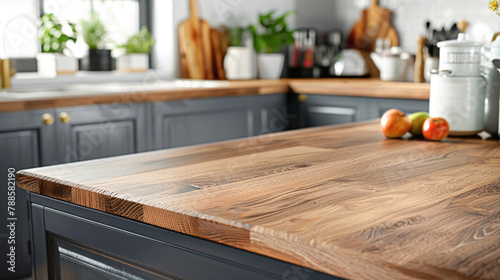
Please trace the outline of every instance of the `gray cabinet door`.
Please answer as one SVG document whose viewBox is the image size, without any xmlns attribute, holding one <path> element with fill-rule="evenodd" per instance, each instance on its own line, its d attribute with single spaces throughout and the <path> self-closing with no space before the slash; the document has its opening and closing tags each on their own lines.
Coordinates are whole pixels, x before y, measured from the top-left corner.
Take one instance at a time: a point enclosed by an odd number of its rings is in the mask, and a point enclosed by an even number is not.
<svg viewBox="0 0 500 280">
<path fill-rule="evenodd" d="M 158 102 L 153 103 L 153 135 L 155 149 L 160 149 L 200 144 L 246 137 L 269 132 L 282 130 L 286 127 L 276 120 L 278 114 L 286 110 L 286 95 L 281 95 L 232 97 Z M 273 127 L 269 124 L 273 122 L 277 122 Z"/>
<path fill-rule="evenodd" d="M 368 118 L 372 119 L 381 117 L 384 113 L 386 111 L 392 108 L 395 108 L 400 110 L 407 114 L 422 111 L 429 112 L 429 100 L 421 100 L 399 99 L 370 98 L 369 103 L 369 107 Z"/>
<path fill-rule="evenodd" d="M 298 116 L 297 114 L 292 114 L 288 111 L 287 104 L 287 94 L 273 94 L 269 95 L 262 95 L 252 97 L 255 101 L 254 105 L 254 109 L 257 121 L 255 126 L 254 135 L 261 135 L 269 133 L 279 132 L 288 129 L 291 124 Z"/>
<path fill-rule="evenodd" d="M 69 162 L 93 159 L 145 151 L 149 148 L 148 136 L 149 130 L 149 125 L 147 113 L 147 104 L 139 103 L 133 104 L 114 104 L 61 108 L 56 109 L 56 114 L 58 118 L 62 113 L 67 113 L 70 118 L 70 122 L 63 122 L 57 119 L 58 155 L 60 162 Z"/>
<path fill-rule="evenodd" d="M 8 168 L 14 168 L 17 172 L 21 169 L 43 166 L 56 163 L 55 150 L 56 145 L 55 140 L 55 123 L 51 125 L 47 125 L 42 122 L 41 118 L 43 114 L 48 113 L 54 116 L 54 110 L 44 110 L 24 111 L 0 114 L 0 175 L 3 181 L 7 182 Z M 16 264 L 14 273 L 7 271 L 5 265 L 1 274 L 6 276 L 6 279 L 15 279 L 22 276 L 30 275 L 31 271 L 31 265 L 29 251 L 29 227 L 26 203 L 26 191 L 17 188 L 15 192 L 15 215 L 7 217 L 7 183 L 5 184 L 5 188 L 2 188 L 2 201 L 0 204 L 3 207 L 0 216 L 2 221 L 7 221 L 7 218 L 17 218 L 15 221 L 15 244 L 8 244 L 7 239 L 10 234 L 10 230 L 4 224 L 0 230 L 0 249 L 1 253 L 0 260 L 2 264 L 6 264 L 7 260 L 6 254 L 8 253 L 11 245 L 15 245 Z"/>
<path fill-rule="evenodd" d="M 301 113 L 305 119 L 305 123 L 306 127 L 339 124 L 365 120 L 368 107 L 368 102 L 366 98 L 358 97 L 332 96 L 322 95 L 307 95 L 307 99 L 301 105 Z"/>
</svg>

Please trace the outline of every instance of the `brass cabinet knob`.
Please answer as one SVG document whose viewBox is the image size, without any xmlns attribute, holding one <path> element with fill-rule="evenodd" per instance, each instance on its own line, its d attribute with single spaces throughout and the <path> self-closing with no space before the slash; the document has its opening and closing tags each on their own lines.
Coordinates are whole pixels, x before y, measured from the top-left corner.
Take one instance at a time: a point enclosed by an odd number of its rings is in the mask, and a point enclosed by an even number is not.
<svg viewBox="0 0 500 280">
<path fill-rule="evenodd" d="M 71 118 L 69 114 L 65 112 L 61 112 L 59 115 L 59 119 L 61 123 L 70 123 L 71 119 Z"/>
<path fill-rule="evenodd" d="M 297 95 L 297 100 L 300 102 L 305 102 L 307 99 L 307 95 L 305 94 L 301 94 Z"/>
<path fill-rule="evenodd" d="M 41 119 L 44 124 L 48 125 L 52 125 L 54 123 L 54 119 L 52 115 L 48 113 L 46 113 L 42 115 Z"/>
</svg>

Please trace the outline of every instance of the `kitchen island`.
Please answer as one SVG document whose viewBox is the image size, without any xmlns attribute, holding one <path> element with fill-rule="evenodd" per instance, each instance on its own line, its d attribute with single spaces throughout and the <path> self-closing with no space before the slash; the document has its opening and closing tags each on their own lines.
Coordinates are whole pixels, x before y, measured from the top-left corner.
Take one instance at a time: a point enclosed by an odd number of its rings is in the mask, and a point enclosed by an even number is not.
<svg viewBox="0 0 500 280">
<path fill-rule="evenodd" d="M 52 279 L 81 272 L 128 277 L 147 274 L 151 279 L 234 279 L 236 274 L 241 279 L 328 279 L 336 277 L 359 279 L 498 279 L 500 275 L 500 147 L 498 140 L 475 138 L 449 138 L 442 142 L 385 139 L 379 130 L 377 120 L 353 124 L 296 130 L 231 141 L 24 170 L 18 173 L 18 186 L 30 192 L 35 275 L 40 279 Z"/>
</svg>

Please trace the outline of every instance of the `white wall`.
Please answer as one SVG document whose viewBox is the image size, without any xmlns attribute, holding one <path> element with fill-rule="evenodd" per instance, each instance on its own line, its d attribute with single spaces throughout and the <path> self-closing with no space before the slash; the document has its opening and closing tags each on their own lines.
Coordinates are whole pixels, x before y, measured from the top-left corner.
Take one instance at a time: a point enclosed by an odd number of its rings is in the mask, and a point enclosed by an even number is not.
<svg viewBox="0 0 500 280">
<path fill-rule="evenodd" d="M 467 31 L 474 40 L 489 41 L 492 34 L 500 30 L 500 17 L 493 14 L 487 9 L 488 0 L 415 0 L 379 0 L 379 4 L 392 10 L 393 14 L 392 23 L 398 32 L 401 46 L 408 51 L 414 52 L 417 36 L 424 35 L 425 21 L 430 20 L 435 28 L 450 27 L 453 22 L 465 20 L 470 23 Z M 302 18 L 298 16 L 297 26 L 312 26 L 321 30 L 340 29 L 345 37 L 361 15 L 361 10 L 371 5 L 371 0 L 296 0 L 299 14 L 305 14 Z"/>
<path fill-rule="evenodd" d="M 181 76 L 179 61 L 177 33 L 177 28 L 180 23 L 189 17 L 189 0 L 153 0 L 153 32 L 157 41 L 154 48 L 155 60 L 153 64 L 156 69 L 169 74 L 173 78 Z M 202 19 L 207 20 L 211 27 L 217 27 L 221 25 L 232 26 L 246 26 L 257 21 L 257 14 L 275 10 L 278 14 L 295 9 L 295 2 L 291 0 L 255 0 L 251 1 L 245 0 L 198 0 L 199 15 Z M 295 27 L 295 19 L 293 16 L 289 18 L 290 27 Z"/>
<path fill-rule="evenodd" d="M 257 14 L 275 10 L 279 13 L 291 10 L 297 10 L 297 15 L 290 18 L 291 27 L 316 27 L 320 33 L 338 29 L 346 36 L 355 22 L 359 19 L 362 9 L 370 6 L 371 0 L 223 0 L 198 0 L 200 17 L 208 21 L 211 26 L 215 27 L 223 24 L 229 26 L 246 26 L 257 21 Z M 441 28 L 444 24 L 448 29 L 453 21 L 466 20 L 470 23 L 468 31 L 477 40 L 487 41 L 493 33 L 500 30 L 500 17 L 493 14 L 487 9 L 488 0 L 380 0 L 380 5 L 393 10 L 393 23 L 399 34 L 401 47 L 411 52 L 415 51 L 416 36 L 424 35 L 424 24 L 426 20 L 430 20 L 434 26 Z M 153 0 L 154 6 L 154 31 L 157 41 L 155 48 L 156 59 L 155 64 L 157 69 L 171 73 L 172 77 L 180 77 L 179 60 L 177 45 L 177 25 L 189 16 L 189 0 Z"/>
</svg>

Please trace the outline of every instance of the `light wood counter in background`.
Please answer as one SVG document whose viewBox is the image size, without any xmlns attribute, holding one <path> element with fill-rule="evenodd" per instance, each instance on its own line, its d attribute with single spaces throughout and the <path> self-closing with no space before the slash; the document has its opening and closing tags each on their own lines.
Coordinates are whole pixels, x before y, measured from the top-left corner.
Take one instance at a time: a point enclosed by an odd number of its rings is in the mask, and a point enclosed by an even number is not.
<svg viewBox="0 0 500 280">
<path fill-rule="evenodd" d="M 100 91 L 95 89 L 86 93 L 85 91 L 77 93 L 58 91 L 30 96 L 30 93 L 0 93 L 0 112 L 4 112 L 87 105 L 113 103 L 146 102 L 230 96 L 269 94 L 292 92 L 300 94 L 316 94 L 387 98 L 413 99 L 428 100 L 430 89 L 429 84 L 421 84 L 397 82 L 386 82 L 375 79 L 357 79 L 334 78 L 330 79 L 292 79 L 270 80 L 228 81 L 220 81 L 218 85 L 211 87 L 172 87 L 165 89 L 155 88 L 154 83 L 135 87 L 127 87 L 127 84 L 120 84 L 124 90 L 108 92 L 104 89 Z M 98 84 L 88 85 L 95 88 Z"/>
</svg>

